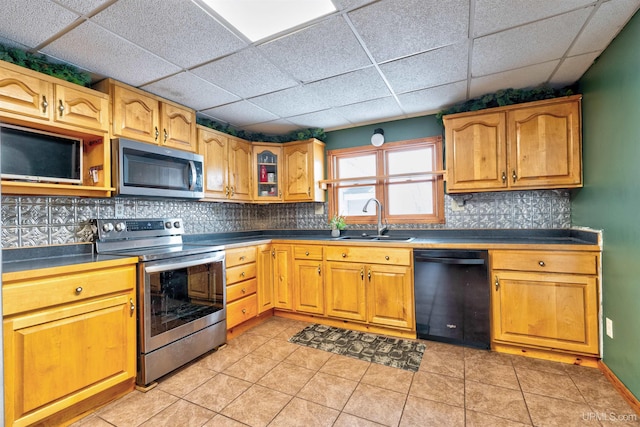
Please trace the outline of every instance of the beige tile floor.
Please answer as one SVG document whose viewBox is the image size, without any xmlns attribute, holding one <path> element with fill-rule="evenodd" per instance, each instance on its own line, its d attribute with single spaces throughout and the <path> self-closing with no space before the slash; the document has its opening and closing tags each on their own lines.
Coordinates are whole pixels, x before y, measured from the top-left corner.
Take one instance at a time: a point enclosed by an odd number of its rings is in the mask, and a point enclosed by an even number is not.
<svg viewBox="0 0 640 427">
<path fill-rule="evenodd" d="M 561 426 L 640 425 L 640 419 L 598 369 L 514 356 L 427 341 L 427 347 L 419 371 L 414 373 L 304 347 L 287 342 L 288 338 L 308 324 L 301 322 L 274 317 L 228 342 L 226 347 L 206 355 L 160 380 L 157 387 L 146 393 L 135 391 L 73 424 L 74 427 L 143 426 L 365 426 Z"/>
</svg>

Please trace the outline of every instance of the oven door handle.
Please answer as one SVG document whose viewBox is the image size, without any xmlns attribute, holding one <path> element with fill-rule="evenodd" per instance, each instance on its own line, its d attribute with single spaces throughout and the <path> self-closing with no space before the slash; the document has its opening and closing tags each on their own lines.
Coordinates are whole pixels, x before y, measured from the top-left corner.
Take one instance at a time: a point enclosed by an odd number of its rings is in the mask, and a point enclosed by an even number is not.
<svg viewBox="0 0 640 427">
<path fill-rule="evenodd" d="M 164 263 L 153 265 L 145 266 L 145 272 L 150 273 L 154 273 L 178 269 L 190 267 L 198 265 L 206 264 L 214 262 L 222 262 L 225 256 L 217 255 L 209 257 L 189 260 L 181 261 L 172 261 Z"/>
</svg>

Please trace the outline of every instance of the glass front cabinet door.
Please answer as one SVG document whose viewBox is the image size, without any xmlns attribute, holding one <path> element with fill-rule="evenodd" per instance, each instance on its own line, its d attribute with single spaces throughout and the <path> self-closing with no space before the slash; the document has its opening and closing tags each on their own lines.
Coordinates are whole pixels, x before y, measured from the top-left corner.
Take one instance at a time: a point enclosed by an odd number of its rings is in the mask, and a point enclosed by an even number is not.
<svg viewBox="0 0 640 427">
<path fill-rule="evenodd" d="M 281 153 L 282 149 L 280 144 L 254 144 L 253 149 L 254 154 L 255 176 L 255 189 L 254 200 L 267 202 L 282 201 L 281 175 L 280 171 Z"/>
</svg>

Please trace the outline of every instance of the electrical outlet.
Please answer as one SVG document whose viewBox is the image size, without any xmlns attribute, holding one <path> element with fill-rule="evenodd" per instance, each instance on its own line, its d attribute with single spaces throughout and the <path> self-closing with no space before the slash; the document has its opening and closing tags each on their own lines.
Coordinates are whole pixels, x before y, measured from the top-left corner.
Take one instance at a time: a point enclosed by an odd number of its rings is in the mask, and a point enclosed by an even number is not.
<svg viewBox="0 0 640 427">
<path fill-rule="evenodd" d="M 455 212 L 464 210 L 464 201 L 459 201 L 453 198 L 451 198 L 451 210 Z"/>
<path fill-rule="evenodd" d="M 324 215 L 324 204 L 318 203 L 317 203 L 315 207 L 315 215 Z"/>
<path fill-rule="evenodd" d="M 124 205 L 122 201 L 116 201 L 115 204 L 115 218 L 124 218 Z"/>
<path fill-rule="evenodd" d="M 605 320 L 606 331 L 606 335 L 610 338 L 613 339 L 614 335 L 613 334 L 613 322 L 611 319 L 607 318 Z"/>
</svg>

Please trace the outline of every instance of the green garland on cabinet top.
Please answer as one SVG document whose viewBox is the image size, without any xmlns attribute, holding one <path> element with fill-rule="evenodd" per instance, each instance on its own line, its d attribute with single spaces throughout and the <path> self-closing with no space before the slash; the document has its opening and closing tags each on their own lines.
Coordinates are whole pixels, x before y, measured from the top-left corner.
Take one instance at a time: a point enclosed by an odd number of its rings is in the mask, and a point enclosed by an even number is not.
<svg viewBox="0 0 640 427">
<path fill-rule="evenodd" d="M 198 117 L 196 122 L 201 125 L 218 131 L 250 141 L 257 142 L 276 142 L 281 143 L 285 142 L 306 140 L 311 138 L 315 138 L 324 142 L 326 138 L 326 134 L 322 128 L 312 128 L 293 131 L 285 135 L 269 135 L 261 133 L 254 133 L 235 129 L 228 125 L 217 122 L 208 118 Z"/>
<path fill-rule="evenodd" d="M 436 118 L 442 124 L 442 117 L 445 115 L 478 110 L 541 100 L 573 95 L 576 88 L 575 86 L 569 86 L 557 89 L 544 85 L 529 89 L 516 89 L 510 88 L 500 90 L 494 93 L 483 95 L 454 105 L 437 113 Z"/>
<path fill-rule="evenodd" d="M 91 84 L 91 77 L 88 72 L 82 71 L 75 67 L 64 63 L 53 63 L 49 61 L 47 57 L 43 55 L 33 54 L 22 50 L 18 48 L 10 47 L 0 44 L 0 60 L 1 60 L 61 79 L 72 83 L 87 87 Z"/>
</svg>

